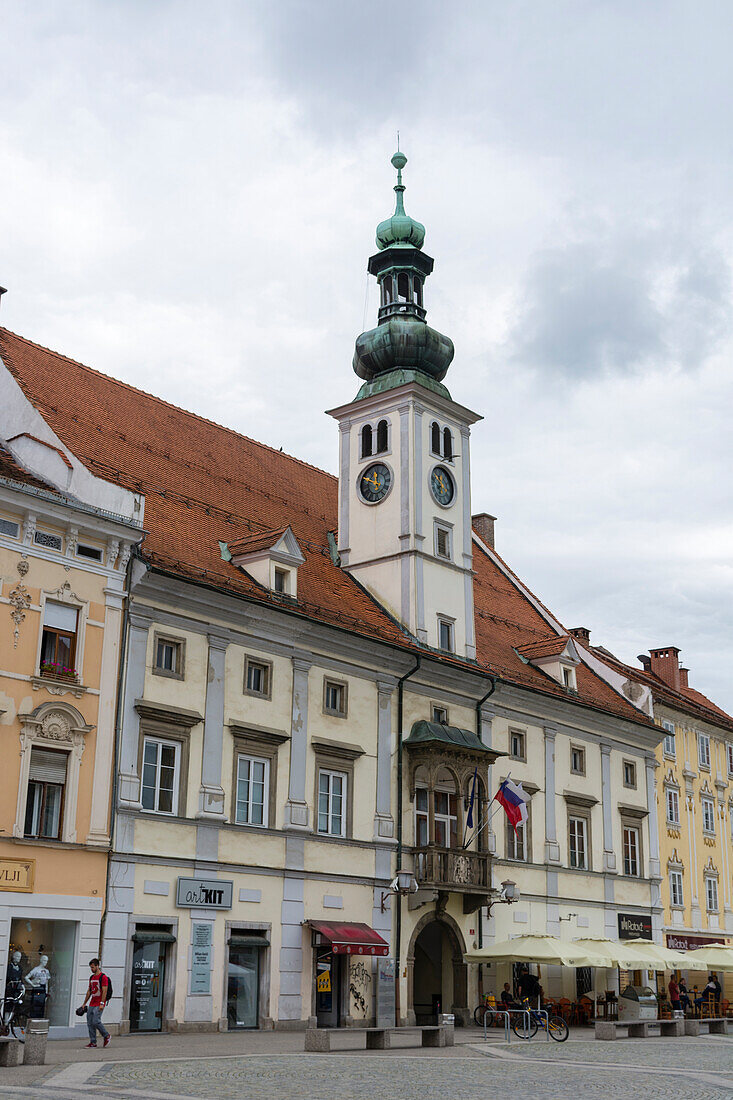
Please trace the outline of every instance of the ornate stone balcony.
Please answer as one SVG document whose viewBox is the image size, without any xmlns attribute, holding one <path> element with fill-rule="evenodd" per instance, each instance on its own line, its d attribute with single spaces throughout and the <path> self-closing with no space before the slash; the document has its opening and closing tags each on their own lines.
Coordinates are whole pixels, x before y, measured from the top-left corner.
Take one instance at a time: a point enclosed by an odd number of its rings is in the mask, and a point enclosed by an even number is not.
<svg viewBox="0 0 733 1100">
<path fill-rule="evenodd" d="M 464 912 L 470 913 L 484 903 L 490 891 L 491 875 L 491 855 L 487 852 L 445 848 L 430 845 L 423 848 L 414 848 L 414 873 L 420 890 L 442 893 L 458 892 L 464 895 L 463 904 Z"/>
</svg>

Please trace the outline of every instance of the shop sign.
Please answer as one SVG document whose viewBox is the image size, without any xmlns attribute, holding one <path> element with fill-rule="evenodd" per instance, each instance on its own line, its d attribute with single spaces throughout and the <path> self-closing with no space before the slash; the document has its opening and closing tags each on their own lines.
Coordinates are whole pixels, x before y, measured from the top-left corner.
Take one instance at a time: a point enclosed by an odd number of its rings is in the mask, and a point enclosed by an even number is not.
<svg viewBox="0 0 733 1100">
<path fill-rule="evenodd" d="M 317 992 L 322 993 L 326 993 L 331 992 L 331 973 L 330 968 L 321 971 L 317 976 L 316 984 L 317 986 Z"/>
<path fill-rule="evenodd" d="M 618 932 L 620 940 L 639 938 L 652 939 L 652 924 L 651 917 L 641 915 L 633 914 L 618 913 Z"/>
<path fill-rule="evenodd" d="M 212 926 L 211 922 L 201 923 L 192 923 L 192 949 L 191 982 L 190 990 L 191 994 L 209 994 L 211 990 L 212 944 Z"/>
<path fill-rule="evenodd" d="M 718 936 L 700 936 L 672 933 L 668 933 L 666 937 L 668 948 L 681 951 L 692 950 L 708 945 L 715 944 L 725 945 L 725 941 L 724 937 Z"/>
<path fill-rule="evenodd" d="M 233 881 L 196 879 L 192 878 L 177 878 L 177 899 L 176 903 L 178 907 L 197 909 L 232 909 Z"/>
<path fill-rule="evenodd" d="M 381 957 L 377 961 L 377 1027 L 394 1027 L 395 1019 L 395 958 Z"/>
<path fill-rule="evenodd" d="M 0 890 L 5 890 L 23 892 L 32 892 L 33 888 L 35 865 L 35 860 L 0 859 Z"/>
</svg>

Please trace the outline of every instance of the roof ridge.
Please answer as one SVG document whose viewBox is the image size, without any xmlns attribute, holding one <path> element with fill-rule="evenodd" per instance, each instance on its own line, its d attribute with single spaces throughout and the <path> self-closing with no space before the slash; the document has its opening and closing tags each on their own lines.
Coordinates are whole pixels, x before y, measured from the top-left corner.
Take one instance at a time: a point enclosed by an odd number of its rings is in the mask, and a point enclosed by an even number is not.
<svg viewBox="0 0 733 1100">
<path fill-rule="evenodd" d="M 318 472 L 337 482 L 337 476 L 295 456 L 253 438 L 225 425 L 168 401 L 148 391 L 133 385 L 63 354 L 31 340 L 0 325 L 0 334 L 6 334 L 30 346 L 52 355 L 59 359 L 72 364 L 86 371 L 148 398 L 166 407 L 210 425 L 265 449 Z"/>
</svg>

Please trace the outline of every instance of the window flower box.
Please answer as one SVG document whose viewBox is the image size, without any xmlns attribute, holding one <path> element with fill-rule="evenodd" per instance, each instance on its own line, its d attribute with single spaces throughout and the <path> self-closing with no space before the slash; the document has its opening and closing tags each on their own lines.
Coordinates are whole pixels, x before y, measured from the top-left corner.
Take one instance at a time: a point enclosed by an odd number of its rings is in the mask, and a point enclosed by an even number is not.
<svg viewBox="0 0 733 1100">
<path fill-rule="evenodd" d="M 40 675 L 45 678 L 67 681 L 75 683 L 78 682 L 78 673 L 74 668 L 65 666 L 61 664 L 53 662 L 42 662 L 40 668 Z"/>
</svg>

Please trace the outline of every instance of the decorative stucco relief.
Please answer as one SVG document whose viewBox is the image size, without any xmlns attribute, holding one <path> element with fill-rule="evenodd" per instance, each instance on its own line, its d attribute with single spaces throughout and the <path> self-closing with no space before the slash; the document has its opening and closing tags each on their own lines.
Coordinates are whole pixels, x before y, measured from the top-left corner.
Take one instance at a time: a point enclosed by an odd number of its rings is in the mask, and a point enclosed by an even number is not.
<svg viewBox="0 0 733 1100">
<path fill-rule="evenodd" d="M 20 628 L 26 617 L 26 613 L 31 605 L 31 599 L 30 594 L 27 589 L 22 583 L 18 583 L 14 589 L 9 593 L 9 600 L 11 607 L 10 615 L 14 625 L 13 635 L 14 639 L 14 648 L 17 648 L 19 638 Z"/>
</svg>

